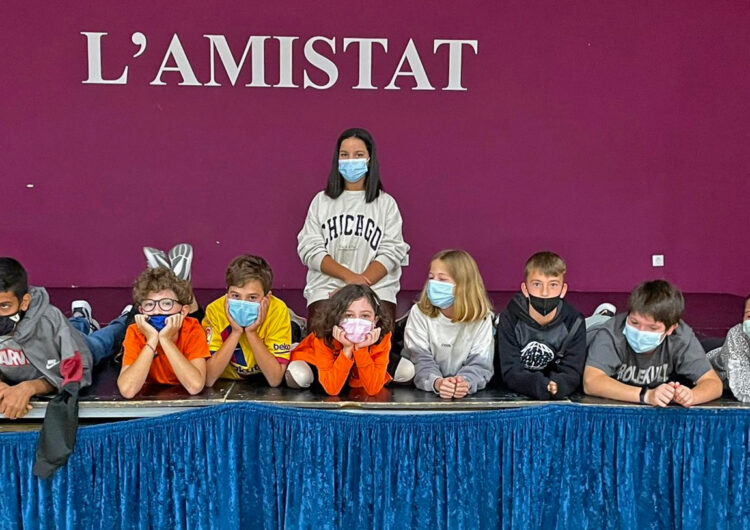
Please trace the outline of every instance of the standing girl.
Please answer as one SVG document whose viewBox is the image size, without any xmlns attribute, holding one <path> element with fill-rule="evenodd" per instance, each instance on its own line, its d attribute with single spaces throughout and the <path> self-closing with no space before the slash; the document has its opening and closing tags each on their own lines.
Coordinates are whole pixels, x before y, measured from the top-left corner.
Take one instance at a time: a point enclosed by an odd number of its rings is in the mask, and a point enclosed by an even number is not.
<svg viewBox="0 0 750 530">
<path fill-rule="evenodd" d="M 310 323 L 311 332 L 291 354 L 291 360 L 286 373 L 287 384 L 294 388 L 308 388 L 315 378 L 311 366 L 316 366 L 320 383 L 328 395 L 338 395 L 346 383 L 353 388 L 363 388 L 368 395 L 376 395 L 391 378 L 387 371 L 391 341 L 392 321 L 389 314 L 382 310 L 383 304 L 368 286 L 356 284 L 343 287 L 321 306 Z"/>
<path fill-rule="evenodd" d="M 444 250 L 435 255 L 431 261 L 428 279 L 418 302 L 411 308 L 405 330 L 403 355 L 415 364 L 415 385 L 422 390 L 433 391 L 445 399 L 462 398 L 484 388 L 493 374 L 493 339 L 491 307 L 476 262 L 467 252 L 460 250 Z"/>
<path fill-rule="evenodd" d="M 308 269 L 304 293 L 308 308 L 308 316 L 311 321 L 319 305 L 335 291 L 348 284 L 361 284 L 371 286 L 382 302 L 384 312 L 395 318 L 396 296 L 400 288 L 401 264 L 410 249 L 402 237 L 402 219 L 395 199 L 383 191 L 374 141 L 365 129 L 348 129 L 338 138 L 326 189 L 318 193 L 311 202 L 304 225 L 298 236 L 297 254 Z"/>
</svg>

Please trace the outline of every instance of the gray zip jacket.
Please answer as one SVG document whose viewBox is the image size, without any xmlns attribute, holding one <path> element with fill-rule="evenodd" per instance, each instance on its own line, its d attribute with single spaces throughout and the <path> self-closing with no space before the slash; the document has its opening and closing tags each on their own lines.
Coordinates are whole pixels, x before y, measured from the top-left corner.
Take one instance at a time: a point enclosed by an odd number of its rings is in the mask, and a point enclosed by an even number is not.
<svg viewBox="0 0 750 530">
<path fill-rule="evenodd" d="M 59 390 L 62 388 L 63 380 L 60 370 L 62 362 L 80 352 L 83 368 L 83 372 L 80 387 L 91 385 L 91 370 L 93 363 L 93 358 L 83 335 L 73 327 L 60 310 L 50 304 L 48 294 L 43 287 L 30 287 L 31 302 L 25 315 L 19 322 L 12 338 L 20 345 L 28 361 L 43 374 L 46 379 Z"/>
</svg>

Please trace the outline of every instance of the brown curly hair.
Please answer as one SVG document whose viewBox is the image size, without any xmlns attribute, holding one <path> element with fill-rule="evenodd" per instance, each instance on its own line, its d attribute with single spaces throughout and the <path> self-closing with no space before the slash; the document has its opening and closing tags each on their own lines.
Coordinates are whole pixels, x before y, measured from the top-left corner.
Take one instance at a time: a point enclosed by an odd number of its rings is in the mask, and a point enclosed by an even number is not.
<svg viewBox="0 0 750 530">
<path fill-rule="evenodd" d="M 393 331 L 393 322 L 388 313 L 384 312 L 379 298 L 369 286 L 351 284 L 343 287 L 328 299 L 324 301 L 322 307 L 316 311 L 308 327 L 318 338 L 323 339 L 328 347 L 333 348 L 333 327 L 339 325 L 351 303 L 364 297 L 373 308 L 376 319 L 376 326 L 381 328 L 381 333 L 378 343 L 389 333 Z"/>
<path fill-rule="evenodd" d="M 193 297 L 191 282 L 178 278 L 170 269 L 159 267 L 144 270 L 136 279 L 133 285 L 133 297 L 134 303 L 140 305 L 142 301 L 148 298 L 149 293 L 157 292 L 165 290 L 172 290 L 175 294 L 179 303 L 183 305 L 191 304 Z"/>
</svg>

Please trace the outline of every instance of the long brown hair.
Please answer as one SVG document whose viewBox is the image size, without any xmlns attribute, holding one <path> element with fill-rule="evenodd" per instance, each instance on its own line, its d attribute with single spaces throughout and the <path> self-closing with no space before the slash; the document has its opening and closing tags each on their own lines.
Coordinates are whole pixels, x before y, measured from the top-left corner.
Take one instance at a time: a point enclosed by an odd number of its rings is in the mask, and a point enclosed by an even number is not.
<svg viewBox="0 0 750 530">
<path fill-rule="evenodd" d="M 388 313 L 384 312 L 379 298 L 369 286 L 351 284 L 343 287 L 328 299 L 324 301 L 323 305 L 314 315 L 309 325 L 309 329 L 319 338 L 323 339 L 328 348 L 333 348 L 333 327 L 339 325 L 351 303 L 363 297 L 373 308 L 376 319 L 375 326 L 381 328 L 380 340 L 393 329 L 393 323 Z"/>
</svg>

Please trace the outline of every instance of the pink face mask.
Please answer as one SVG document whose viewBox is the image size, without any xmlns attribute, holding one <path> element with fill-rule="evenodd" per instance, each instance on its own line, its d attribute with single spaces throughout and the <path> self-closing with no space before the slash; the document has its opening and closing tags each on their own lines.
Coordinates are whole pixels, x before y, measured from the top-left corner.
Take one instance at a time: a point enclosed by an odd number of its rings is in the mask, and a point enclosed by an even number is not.
<svg viewBox="0 0 750 530">
<path fill-rule="evenodd" d="M 362 343 L 365 339 L 367 334 L 373 330 L 373 322 L 369 320 L 354 318 L 347 318 L 341 321 L 340 327 L 345 331 L 346 339 L 355 344 Z"/>
</svg>

